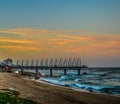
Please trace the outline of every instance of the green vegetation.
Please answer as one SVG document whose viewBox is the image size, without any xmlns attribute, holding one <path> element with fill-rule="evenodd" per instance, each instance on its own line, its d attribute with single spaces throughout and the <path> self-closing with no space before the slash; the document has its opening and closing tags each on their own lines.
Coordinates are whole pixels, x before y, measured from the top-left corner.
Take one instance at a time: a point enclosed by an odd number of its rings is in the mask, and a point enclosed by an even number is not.
<svg viewBox="0 0 120 104">
<path fill-rule="evenodd" d="M 19 92 L 16 91 L 3 89 L 4 90 L 0 90 L 0 104 L 37 104 L 35 102 L 30 100 L 22 99 L 17 96 L 19 96 Z"/>
</svg>

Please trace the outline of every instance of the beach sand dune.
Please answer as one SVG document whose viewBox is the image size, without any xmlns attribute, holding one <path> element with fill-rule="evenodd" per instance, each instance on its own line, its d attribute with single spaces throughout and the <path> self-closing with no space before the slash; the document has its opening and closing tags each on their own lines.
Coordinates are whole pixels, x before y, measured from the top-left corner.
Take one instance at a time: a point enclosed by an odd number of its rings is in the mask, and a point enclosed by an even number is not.
<svg viewBox="0 0 120 104">
<path fill-rule="evenodd" d="M 45 83 L 38 82 L 34 80 L 32 80 L 25 78 L 18 74 L 10 73 L 0 73 L 0 89 L 8 89 L 12 88 L 13 89 L 20 92 L 20 97 L 23 98 L 37 102 L 37 104 L 120 104 L 120 97 L 104 94 L 97 94 L 93 92 L 83 92 L 77 91 L 70 89 L 57 86 L 53 86 Z"/>
</svg>

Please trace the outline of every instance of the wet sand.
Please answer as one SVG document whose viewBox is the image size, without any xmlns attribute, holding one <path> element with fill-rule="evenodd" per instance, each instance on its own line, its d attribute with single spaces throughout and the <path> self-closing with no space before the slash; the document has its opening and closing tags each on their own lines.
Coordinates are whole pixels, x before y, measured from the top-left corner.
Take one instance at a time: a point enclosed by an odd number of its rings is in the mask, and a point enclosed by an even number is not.
<svg viewBox="0 0 120 104">
<path fill-rule="evenodd" d="M 40 82 L 33 80 L 31 80 L 22 76 L 18 74 L 10 73 L 2 73 L 1 71 L 0 76 L 0 89 L 7 89 L 11 88 L 20 92 L 20 97 L 23 98 L 37 102 L 37 104 L 120 104 L 120 96 L 114 96 L 106 94 L 100 94 L 92 92 L 82 91 L 81 90 L 77 91 L 72 89 L 59 86 L 53 85 L 46 83 Z"/>
</svg>

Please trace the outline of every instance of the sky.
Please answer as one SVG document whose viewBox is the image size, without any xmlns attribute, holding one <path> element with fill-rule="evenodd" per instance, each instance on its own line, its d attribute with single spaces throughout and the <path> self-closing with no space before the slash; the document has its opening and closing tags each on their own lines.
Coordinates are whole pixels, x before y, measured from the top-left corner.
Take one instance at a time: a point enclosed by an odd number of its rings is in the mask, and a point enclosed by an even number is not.
<svg viewBox="0 0 120 104">
<path fill-rule="evenodd" d="M 89 66 L 120 66 L 120 8 L 120 0 L 0 0 L 0 60 L 3 60 L 7 58 L 10 58 L 14 60 L 20 60 L 24 59 L 25 60 L 30 59 L 30 60 L 34 59 L 49 58 L 71 58 L 80 57 L 82 60 L 82 64 L 85 64 Z"/>
</svg>

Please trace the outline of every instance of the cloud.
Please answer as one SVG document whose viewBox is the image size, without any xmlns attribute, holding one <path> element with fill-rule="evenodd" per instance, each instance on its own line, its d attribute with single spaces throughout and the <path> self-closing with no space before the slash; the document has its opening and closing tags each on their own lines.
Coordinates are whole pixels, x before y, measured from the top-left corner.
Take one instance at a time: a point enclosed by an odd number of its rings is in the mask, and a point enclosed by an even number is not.
<svg viewBox="0 0 120 104">
<path fill-rule="evenodd" d="M 20 28 L 16 29 L 12 29 L 0 30 L 0 33 L 6 33 L 15 35 L 19 35 L 22 37 L 17 38 L 17 37 L 13 39 L 13 37 L 9 37 L 5 36 L 6 37 L 0 36 L 0 48 L 12 50 L 17 51 L 17 49 L 24 50 L 24 51 L 26 50 L 27 52 L 23 54 L 29 54 L 27 50 L 38 51 L 39 54 L 39 52 L 44 51 L 47 53 L 53 52 L 54 53 L 59 51 L 60 52 L 63 54 L 66 53 L 64 54 L 68 53 L 69 55 L 74 54 L 78 55 L 76 54 L 82 55 L 91 56 L 91 57 L 95 55 L 95 56 L 99 55 L 108 56 L 115 56 L 113 55 L 119 56 L 120 52 L 119 43 L 120 45 L 120 37 L 119 35 L 111 34 L 103 34 L 85 31 L 81 31 L 63 30 L 42 30 L 38 29 Z"/>
<path fill-rule="evenodd" d="M 27 46 L 15 45 L 17 46 L 13 45 L 1 45 L 0 47 L 8 50 L 14 49 L 14 51 L 18 51 L 19 50 L 24 51 L 28 50 L 26 51 L 30 50 L 37 51 L 44 50 L 44 48 L 40 47 Z"/>
<path fill-rule="evenodd" d="M 11 29 L 7 29 L 9 30 L 0 30 L 0 33 L 5 33 L 9 34 L 22 35 L 28 35 L 24 32 Z"/>
<path fill-rule="evenodd" d="M 35 35 L 46 34 L 50 33 L 48 34 L 53 33 L 53 31 L 47 30 L 36 29 L 28 28 L 16 28 L 14 29 L 4 29 L 0 30 L 0 33 L 4 33 L 17 35 L 26 36 Z M 54 32 L 55 32 L 55 31 L 54 30 Z"/>
<path fill-rule="evenodd" d="M 34 41 L 30 40 L 26 40 L 14 39 L 2 38 L 1 37 L 0 42 L 7 43 L 19 43 L 23 44 L 24 42 L 24 44 L 29 43 L 37 43 Z"/>
</svg>

